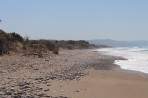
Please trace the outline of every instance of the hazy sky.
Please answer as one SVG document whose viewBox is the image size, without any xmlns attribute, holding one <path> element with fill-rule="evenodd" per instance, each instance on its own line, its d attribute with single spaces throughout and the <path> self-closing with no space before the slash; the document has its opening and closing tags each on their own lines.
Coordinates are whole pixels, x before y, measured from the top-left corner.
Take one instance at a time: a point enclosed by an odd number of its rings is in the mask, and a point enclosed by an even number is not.
<svg viewBox="0 0 148 98">
<path fill-rule="evenodd" d="M 24 36 L 29 36 L 35 39 L 39 38 L 54 39 L 76 39 L 74 40 L 83 39 L 105 39 L 128 40 L 148 40 L 148 0 L 0 0 L 0 18 L 2 21 L 0 24 L 0 28 L 8 32 L 12 32 L 14 31 Z"/>
</svg>

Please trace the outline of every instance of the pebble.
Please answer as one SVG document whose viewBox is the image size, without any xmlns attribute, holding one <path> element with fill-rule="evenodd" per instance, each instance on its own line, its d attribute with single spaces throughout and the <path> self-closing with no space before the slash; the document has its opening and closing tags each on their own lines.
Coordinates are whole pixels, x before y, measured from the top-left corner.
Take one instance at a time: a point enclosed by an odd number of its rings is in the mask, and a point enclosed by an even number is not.
<svg viewBox="0 0 148 98">
<path fill-rule="evenodd" d="M 34 84 L 45 84 L 46 86 L 50 86 L 53 84 L 46 84 L 50 81 L 56 80 L 60 81 L 71 80 L 75 80 L 73 79 L 79 80 L 82 76 L 86 75 L 83 73 L 85 69 L 89 68 L 93 68 L 99 70 L 109 70 L 114 66 L 109 67 L 108 65 L 116 59 L 114 57 L 106 56 L 103 57 L 95 53 L 90 51 L 73 50 L 71 51 L 67 50 L 65 51 L 61 51 L 60 55 L 58 55 L 51 59 L 49 58 L 36 58 L 32 59 L 32 57 L 21 57 L 17 56 L 15 57 L 11 56 L 1 57 L 1 60 L 0 60 L 2 68 L 1 71 L 6 77 L 3 78 L 1 82 L 2 83 L 4 88 L 0 88 L 0 95 L 7 95 L 9 96 L 5 98 L 38 98 L 41 96 L 52 98 L 67 98 L 69 97 L 59 96 L 55 97 L 46 95 L 47 94 L 36 94 L 34 93 L 39 93 L 40 91 L 45 92 L 49 91 L 52 89 L 47 89 L 43 90 L 43 88 L 38 87 L 34 86 Z M 15 83 L 10 82 L 9 84 L 4 80 L 7 79 L 15 81 Z M 27 73 L 23 72 L 18 73 L 20 72 L 19 71 L 23 70 L 23 67 Z M 29 77 L 31 77 L 32 78 L 28 79 L 28 74 L 29 76 L 28 72 L 32 74 Z M 30 65 L 35 65 L 32 67 L 27 68 Z M 33 84 L 29 82 L 26 81 L 33 81 Z M 62 93 L 65 90 L 61 90 Z M 19 83 L 20 80 L 24 80 L 20 82 Z M 108 62 L 106 61 L 108 58 Z M 15 94 L 15 96 L 11 95 Z M 80 91 L 75 91 L 78 92 Z"/>
<path fill-rule="evenodd" d="M 43 90 L 46 92 L 50 90 L 51 89 L 45 89 L 47 90 Z"/>
</svg>

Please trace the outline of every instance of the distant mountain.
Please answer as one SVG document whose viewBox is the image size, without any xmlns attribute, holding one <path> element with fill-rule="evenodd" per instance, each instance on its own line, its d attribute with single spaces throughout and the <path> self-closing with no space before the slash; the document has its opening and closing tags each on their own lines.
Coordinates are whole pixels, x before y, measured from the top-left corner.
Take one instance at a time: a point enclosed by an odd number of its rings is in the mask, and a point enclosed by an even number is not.
<svg viewBox="0 0 148 98">
<path fill-rule="evenodd" d="M 89 43 L 97 45 L 105 45 L 115 47 L 127 47 L 140 46 L 140 47 L 144 46 L 148 46 L 148 41 L 144 40 L 134 41 L 120 41 L 108 39 L 98 39 L 94 40 L 88 40 Z"/>
</svg>

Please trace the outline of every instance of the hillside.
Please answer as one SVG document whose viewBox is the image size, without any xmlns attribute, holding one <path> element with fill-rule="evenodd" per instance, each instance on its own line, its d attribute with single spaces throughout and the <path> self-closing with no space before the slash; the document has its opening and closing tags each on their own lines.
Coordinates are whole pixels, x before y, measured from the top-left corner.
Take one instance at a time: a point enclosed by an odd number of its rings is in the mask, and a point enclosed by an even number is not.
<svg viewBox="0 0 148 98">
<path fill-rule="evenodd" d="M 0 55 L 9 54 L 15 54 L 17 53 L 25 55 L 37 55 L 39 57 L 43 57 L 43 54 L 47 54 L 51 51 L 53 52 L 51 53 L 58 54 L 59 49 L 86 49 L 95 48 L 98 46 L 91 44 L 89 44 L 89 42 L 82 40 L 75 41 L 73 40 L 44 40 L 46 39 L 32 40 L 27 38 L 23 38 L 22 36 L 17 33 L 14 32 L 10 33 L 6 33 L 5 31 L 1 30 L 0 31 Z"/>
<path fill-rule="evenodd" d="M 143 40 L 135 41 L 119 41 L 108 39 L 98 39 L 96 40 L 89 40 L 88 42 L 92 44 L 99 45 L 106 45 L 114 47 L 129 47 L 138 46 L 143 47 L 144 46 L 148 46 L 148 41 Z"/>
<path fill-rule="evenodd" d="M 36 56 L 42 57 L 42 56 L 43 53 L 47 53 L 49 51 L 53 51 L 53 53 L 58 54 L 58 43 L 56 41 L 40 40 L 33 40 L 25 39 L 20 35 L 14 32 L 10 33 L 6 33 L 5 31 L 1 30 L 0 31 L 0 55 L 8 54 L 12 55 L 13 54 L 17 54 L 32 55 L 38 55 Z"/>
</svg>

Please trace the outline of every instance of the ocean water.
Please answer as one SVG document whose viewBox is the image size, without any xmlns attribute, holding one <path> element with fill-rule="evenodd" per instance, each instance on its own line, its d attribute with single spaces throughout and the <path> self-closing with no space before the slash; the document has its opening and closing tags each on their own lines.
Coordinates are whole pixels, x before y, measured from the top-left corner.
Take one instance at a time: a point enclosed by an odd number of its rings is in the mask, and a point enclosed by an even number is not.
<svg viewBox="0 0 148 98">
<path fill-rule="evenodd" d="M 98 49 L 98 51 L 101 51 L 105 54 L 116 56 L 121 56 L 126 59 L 128 60 L 115 60 L 115 62 L 114 63 L 118 65 L 123 69 L 132 70 L 141 72 L 146 73 L 148 73 L 148 47 L 119 47 L 117 48 L 110 48 Z"/>
</svg>

